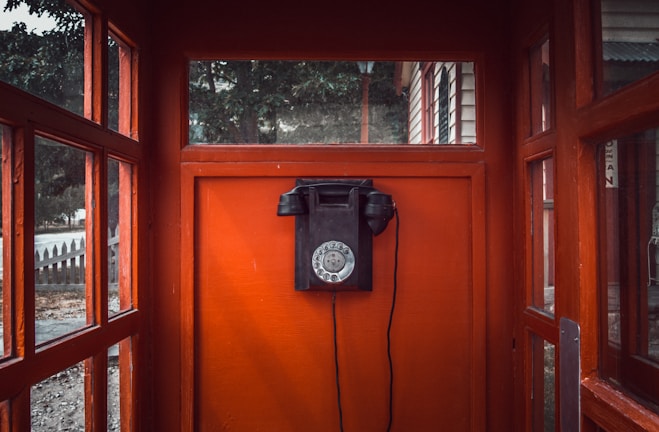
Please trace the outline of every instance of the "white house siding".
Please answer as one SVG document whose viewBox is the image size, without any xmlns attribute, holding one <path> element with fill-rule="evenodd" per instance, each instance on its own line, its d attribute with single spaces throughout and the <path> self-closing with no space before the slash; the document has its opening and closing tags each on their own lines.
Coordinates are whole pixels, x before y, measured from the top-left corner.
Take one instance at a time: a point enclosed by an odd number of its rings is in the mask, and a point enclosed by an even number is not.
<svg viewBox="0 0 659 432">
<path fill-rule="evenodd" d="M 475 83 L 476 83 L 474 67 L 474 63 L 462 63 L 461 70 L 461 100 L 462 104 L 461 117 L 461 139 L 458 143 L 465 144 L 472 144 L 476 143 L 476 100 Z"/>
<path fill-rule="evenodd" d="M 659 0 L 602 0 L 602 58 L 603 62 L 601 90 L 601 94 L 608 94 L 659 70 Z"/>
<path fill-rule="evenodd" d="M 410 81 L 409 90 L 409 144 L 418 144 L 422 143 L 422 113 L 421 108 L 422 104 L 421 83 L 422 83 L 420 66 L 418 62 L 412 66 L 413 73 Z"/>
<path fill-rule="evenodd" d="M 461 144 L 476 143 L 476 119 L 475 96 L 475 71 L 472 63 L 436 62 L 435 67 L 435 82 L 434 101 L 436 106 L 438 101 L 441 70 L 445 66 L 448 72 L 449 86 L 449 144 Z M 422 98 L 421 85 L 423 80 L 421 64 L 418 62 L 413 65 L 413 72 L 409 86 L 409 105 L 410 109 L 409 120 L 409 144 L 422 144 Z M 459 128 L 457 122 L 458 118 L 462 119 Z M 458 93 L 457 85 L 458 81 L 461 85 Z M 461 106 L 457 107 L 457 100 L 461 101 Z M 460 81 L 456 80 L 460 72 Z M 455 136 L 460 130 L 460 137 Z"/>
<path fill-rule="evenodd" d="M 605 42 L 617 41 L 620 42 L 655 42 L 659 36 L 658 30 L 659 26 L 659 3 L 655 0 L 602 0 L 601 5 L 602 14 L 603 40 Z"/>
</svg>

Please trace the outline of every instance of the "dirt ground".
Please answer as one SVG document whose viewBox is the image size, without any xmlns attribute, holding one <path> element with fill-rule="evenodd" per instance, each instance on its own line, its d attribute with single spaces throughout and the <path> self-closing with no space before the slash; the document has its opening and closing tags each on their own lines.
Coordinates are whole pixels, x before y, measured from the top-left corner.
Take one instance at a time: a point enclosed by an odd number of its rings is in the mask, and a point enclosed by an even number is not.
<svg viewBox="0 0 659 432">
<path fill-rule="evenodd" d="M 31 407 L 32 431 L 36 432 L 65 431 L 85 431 L 84 370 L 84 361 L 31 386 Z M 36 320 L 77 318 L 85 316 L 85 304 L 84 293 L 78 292 L 58 291 L 38 294 L 35 299 L 35 312 Z M 110 356 L 108 366 L 108 431 L 119 431 L 119 377 L 117 361 L 116 357 Z M 114 304 L 114 299 L 110 299 L 110 305 Z"/>
</svg>

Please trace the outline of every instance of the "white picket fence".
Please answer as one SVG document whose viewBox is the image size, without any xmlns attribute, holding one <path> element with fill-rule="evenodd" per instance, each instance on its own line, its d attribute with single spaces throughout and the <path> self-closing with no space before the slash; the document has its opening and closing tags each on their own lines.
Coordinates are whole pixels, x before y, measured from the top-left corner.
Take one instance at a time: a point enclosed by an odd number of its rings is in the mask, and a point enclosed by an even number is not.
<svg viewBox="0 0 659 432">
<path fill-rule="evenodd" d="M 36 290 L 72 290 L 77 289 L 84 290 L 85 285 L 86 251 L 85 240 L 82 236 L 79 240 L 72 239 L 69 245 L 64 241 L 60 246 L 54 245 L 50 248 L 46 248 L 40 254 L 37 250 L 34 257 L 35 285 Z M 108 282 L 111 288 L 116 287 L 118 280 L 118 248 L 119 240 L 118 229 L 108 231 Z"/>
</svg>

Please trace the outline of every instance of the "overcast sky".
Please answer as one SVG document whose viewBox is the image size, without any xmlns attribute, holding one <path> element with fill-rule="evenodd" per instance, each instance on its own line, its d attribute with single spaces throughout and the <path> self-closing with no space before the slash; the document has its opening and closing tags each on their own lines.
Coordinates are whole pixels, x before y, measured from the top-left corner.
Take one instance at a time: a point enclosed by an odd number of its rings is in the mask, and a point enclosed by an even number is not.
<svg viewBox="0 0 659 432">
<path fill-rule="evenodd" d="M 0 30 L 10 30 L 14 22 L 25 22 L 27 26 L 27 30 L 30 31 L 34 30 L 36 33 L 40 33 L 44 30 L 54 29 L 55 21 L 48 16 L 44 15 L 40 17 L 28 14 L 28 8 L 24 3 L 18 8 L 8 12 L 4 10 L 7 3 L 7 0 L 0 0 Z"/>
</svg>

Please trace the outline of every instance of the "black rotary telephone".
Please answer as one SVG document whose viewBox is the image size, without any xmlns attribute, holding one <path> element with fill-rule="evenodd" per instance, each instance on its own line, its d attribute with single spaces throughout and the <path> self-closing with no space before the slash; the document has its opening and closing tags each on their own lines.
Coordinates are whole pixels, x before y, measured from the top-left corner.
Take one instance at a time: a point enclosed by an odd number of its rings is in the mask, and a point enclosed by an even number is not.
<svg viewBox="0 0 659 432">
<path fill-rule="evenodd" d="M 295 290 L 315 290 L 336 291 L 357 290 L 372 291 L 372 237 L 384 231 L 389 221 L 394 216 L 394 203 L 392 197 L 374 188 L 372 180 L 297 179 L 296 187 L 280 196 L 277 215 L 282 216 L 296 216 L 295 277 Z"/>
</svg>

